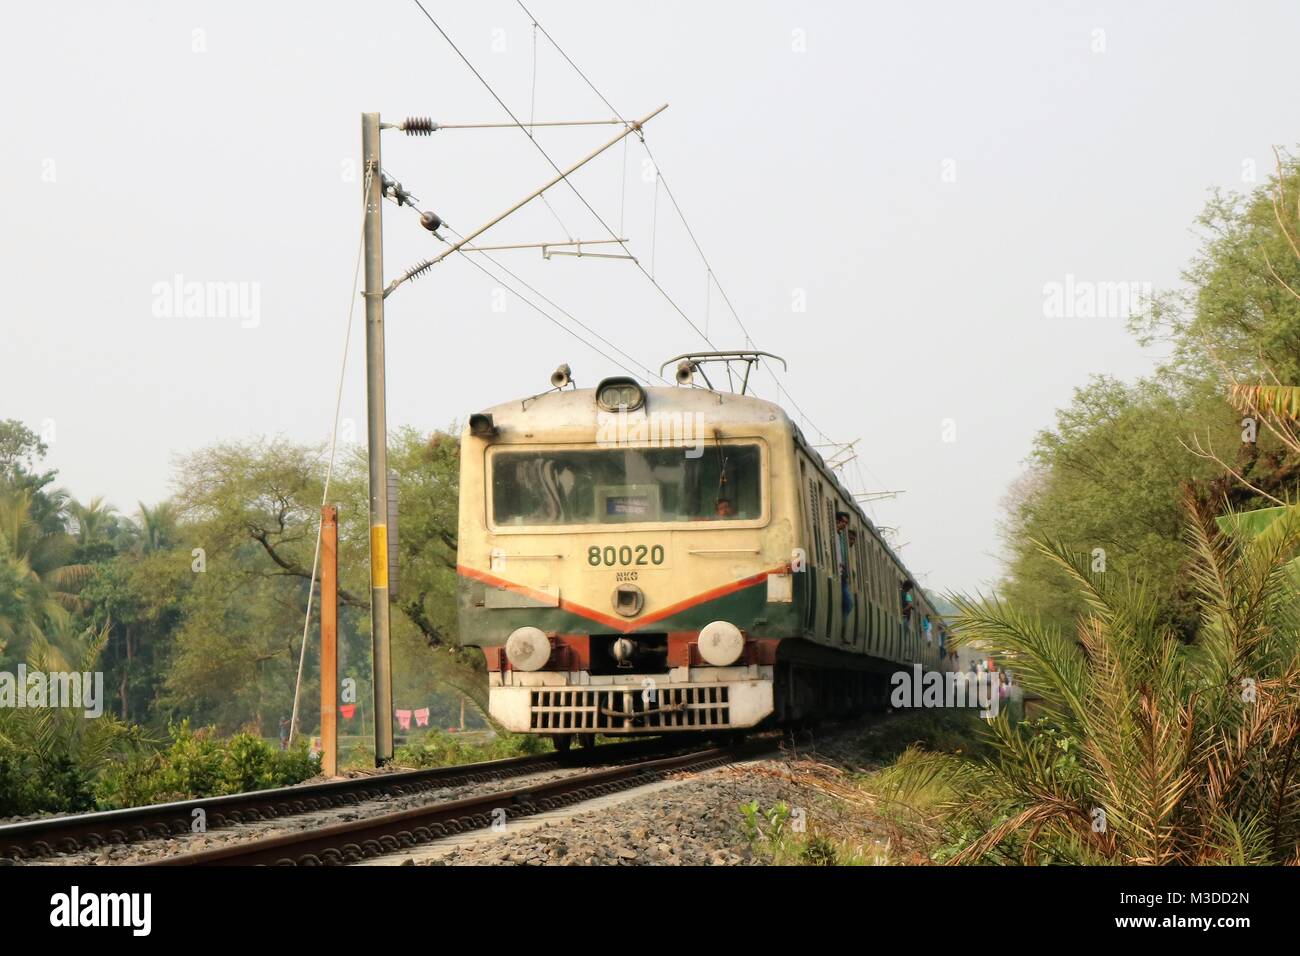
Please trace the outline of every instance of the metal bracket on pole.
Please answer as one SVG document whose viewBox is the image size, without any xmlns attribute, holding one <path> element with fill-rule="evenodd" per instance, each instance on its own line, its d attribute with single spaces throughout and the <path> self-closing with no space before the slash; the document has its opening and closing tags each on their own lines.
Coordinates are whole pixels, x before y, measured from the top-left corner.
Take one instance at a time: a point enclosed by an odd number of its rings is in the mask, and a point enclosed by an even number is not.
<svg viewBox="0 0 1300 956">
<path fill-rule="evenodd" d="M 644 124 L 668 107 L 665 103 L 641 119 L 631 122 L 615 137 L 563 171 L 503 212 L 459 240 L 437 255 L 419 264 L 388 284 L 384 291 L 385 297 L 409 280 L 421 274 L 453 253 L 461 250 L 479 236 L 558 183 L 590 161 L 634 132 L 639 132 Z"/>
<path fill-rule="evenodd" d="M 634 256 L 622 254 L 607 254 L 582 251 L 584 246 L 615 244 L 625 246 L 630 240 L 623 238 L 591 240 L 570 239 L 562 241 L 521 243 L 494 245 L 463 246 L 460 251 L 467 253 L 533 249 L 540 249 L 545 260 L 555 255 L 566 255 L 584 258 L 601 258 L 631 260 L 636 261 Z M 566 251 L 566 247 L 572 247 L 577 251 Z"/>
</svg>

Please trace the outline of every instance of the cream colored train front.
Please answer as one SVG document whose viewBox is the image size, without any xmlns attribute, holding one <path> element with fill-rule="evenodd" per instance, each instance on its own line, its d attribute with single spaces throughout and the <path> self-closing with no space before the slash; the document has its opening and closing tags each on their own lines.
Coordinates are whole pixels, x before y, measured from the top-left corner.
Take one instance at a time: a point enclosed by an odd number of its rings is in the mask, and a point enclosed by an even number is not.
<svg viewBox="0 0 1300 956">
<path fill-rule="evenodd" d="M 496 406 L 471 416 L 461 446 L 458 599 L 462 643 L 483 649 L 489 673 L 491 715 L 508 730 L 552 735 L 560 746 L 595 735 L 743 730 L 765 721 L 852 710 L 883 697 L 884 675 L 903 662 L 939 659 L 940 627 L 928 604 L 846 492 L 779 406 L 750 396 L 696 387 L 648 388 L 618 377 L 591 389 L 564 389 Z M 835 514 L 849 515 L 849 528 L 836 527 Z"/>
</svg>

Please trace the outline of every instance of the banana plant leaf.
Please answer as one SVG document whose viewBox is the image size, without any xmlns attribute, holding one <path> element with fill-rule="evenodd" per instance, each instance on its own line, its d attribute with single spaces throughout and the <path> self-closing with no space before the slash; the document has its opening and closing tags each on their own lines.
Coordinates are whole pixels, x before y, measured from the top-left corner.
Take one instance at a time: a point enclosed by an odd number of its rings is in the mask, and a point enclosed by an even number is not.
<svg viewBox="0 0 1300 956">
<path fill-rule="evenodd" d="M 1289 509 L 1279 506 L 1244 512 L 1235 512 L 1215 518 L 1221 530 L 1227 534 L 1243 533 L 1253 538 L 1258 535 Z"/>
<path fill-rule="evenodd" d="M 1240 534 L 1252 539 L 1257 539 L 1284 516 L 1288 516 L 1288 521 L 1295 521 L 1300 510 L 1300 506 L 1278 506 L 1245 512 L 1235 512 L 1217 517 L 1216 521 L 1222 531 L 1227 534 Z M 1290 562 L 1287 566 L 1293 585 L 1300 591 L 1300 556 Z M 1276 528 L 1274 533 L 1287 533 L 1286 528 Z"/>
</svg>

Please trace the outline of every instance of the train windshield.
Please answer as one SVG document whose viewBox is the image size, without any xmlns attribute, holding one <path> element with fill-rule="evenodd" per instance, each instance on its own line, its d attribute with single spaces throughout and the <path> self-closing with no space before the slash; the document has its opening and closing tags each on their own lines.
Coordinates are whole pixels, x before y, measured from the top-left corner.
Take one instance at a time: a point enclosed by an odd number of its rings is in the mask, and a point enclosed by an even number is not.
<svg viewBox="0 0 1300 956">
<path fill-rule="evenodd" d="M 499 450 L 491 457 L 492 507 L 495 525 L 548 525 L 751 520 L 762 516 L 762 452 L 757 444 L 721 444 L 695 449 L 678 447 L 569 450 Z"/>
</svg>

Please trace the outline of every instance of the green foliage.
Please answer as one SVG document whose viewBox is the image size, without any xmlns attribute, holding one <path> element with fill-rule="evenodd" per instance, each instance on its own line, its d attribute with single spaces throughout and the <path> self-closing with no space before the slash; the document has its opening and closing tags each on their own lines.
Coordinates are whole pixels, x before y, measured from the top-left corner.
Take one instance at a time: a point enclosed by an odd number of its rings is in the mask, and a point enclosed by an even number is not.
<svg viewBox="0 0 1300 956">
<path fill-rule="evenodd" d="M 108 634 L 103 664 L 113 712 L 158 734 L 181 716 L 228 731 L 247 726 L 269 735 L 293 704 L 326 466 L 324 449 L 281 440 L 226 443 L 202 449 L 179 460 L 176 497 L 151 505 L 140 502 L 136 521 L 128 520 L 98 496 L 82 503 L 47 488 L 55 473 L 33 471 L 46 449 L 38 435 L 17 421 L 0 422 L 0 665 L 21 661 L 35 641 L 44 641 L 56 657 L 74 653 L 78 635 L 88 628 Z M 390 434 L 390 466 L 398 476 L 402 514 L 392 648 L 395 700 L 429 707 L 443 726 L 459 719 L 460 698 L 471 701 L 470 723 L 485 726 L 487 692 L 481 655 L 457 647 L 454 594 L 460 445 L 452 432 L 426 435 L 405 427 Z M 368 569 L 367 476 L 364 452 L 352 451 L 338 460 L 329 496 L 340 504 L 340 674 L 353 680 L 362 699 L 371 696 Z M 311 701 L 317 696 L 315 657 L 319 636 L 314 622 L 308 633 L 300 700 Z"/>
<path fill-rule="evenodd" d="M 1196 613 L 1184 583 L 1185 552 L 1180 543 L 1182 486 L 1189 480 L 1206 480 L 1220 473 L 1218 466 L 1194 455 L 1187 447 L 1195 430 L 1220 448 L 1239 443 L 1239 417 L 1220 394 L 1204 382 L 1180 386 L 1165 378 L 1129 385 L 1101 377 L 1076 392 L 1073 404 L 1057 414 L 1057 426 L 1037 437 L 1028 474 L 1009 495 L 1003 532 L 1010 572 L 1000 591 L 1009 601 L 1059 627 L 1067 627 L 1085 607 L 1060 567 L 1032 543 L 1039 539 L 1059 540 L 1104 561 L 1107 572 L 1141 569 L 1164 613 L 1186 634 L 1195 629 Z"/>
<path fill-rule="evenodd" d="M 59 644 L 59 638 L 72 631 L 73 613 L 80 608 L 77 592 L 91 573 L 87 566 L 72 563 L 76 546 L 75 540 L 63 530 L 50 531 L 41 524 L 33 508 L 34 497 L 31 490 L 0 484 L 0 651 L 7 651 L 9 660 L 22 660 L 33 643 L 44 639 L 55 643 L 55 656 L 71 650 L 71 646 Z"/>
<path fill-rule="evenodd" d="M 177 501 L 187 540 L 207 552 L 207 571 L 194 577 L 182 609 L 162 697 L 167 710 L 231 728 L 249 721 L 268 731 L 291 706 L 326 463 L 323 450 L 278 440 L 226 444 L 204 449 L 180 461 Z M 455 539 L 458 498 L 458 441 L 440 432 L 428 437 L 406 427 L 390 435 L 390 467 L 398 473 L 401 520 L 398 577 L 400 588 L 391 625 L 395 700 L 445 703 L 449 690 L 469 698 L 481 717 L 486 711 L 486 686 L 481 655 L 465 653 L 455 645 Z M 339 460 L 329 496 L 340 504 L 340 674 L 355 680 L 361 698 L 370 696 L 367 472 L 361 453 Z M 303 699 L 316 695 L 313 662 L 318 633 L 309 631 Z"/>
<path fill-rule="evenodd" d="M 1054 626 L 1066 629 L 1085 608 L 1063 572 L 1031 542 L 1049 539 L 1090 554 L 1103 549 L 1108 571 L 1132 572 L 1140 569 L 1158 607 L 1187 640 L 1200 622 L 1186 579 L 1186 556 L 1179 546 L 1182 487 L 1190 484 L 1208 501 L 1228 494 L 1234 507 L 1245 509 L 1272 502 L 1257 497 L 1257 489 L 1279 498 L 1294 498 L 1300 490 L 1300 459 L 1269 430 L 1261 425 L 1257 442 L 1242 441 L 1242 411 L 1233 408 L 1227 386 L 1234 379 L 1276 378 L 1289 385 L 1300 381 L 1300 293 L 1300 260 L 1296 245 L 1300 166 L 1284 157 L 1277 176 L 1247 196 L 1215 194 L 1197 221 L 1206 239 L 1184 273 L 1187 289 L 1163 293 L 1133 325 L 1142 342 L 1160 342 L 1172 357 L 1155 375 L 1130 385 L 1100 376 L 1076 391 L 1070 406 L 1058 412 L 1056 424 L 1036 436 L 1027 473 L 1009 493 L 1003 532 L 1008 570 L 1000 594 Z M 1252 486 L 1224 480 L 1224 466 L 1217 455 Z"/>
<path fill-rule="evenodd" d="M 756 799 L 740 805 L 742 830 L 754 853 L 778 865 L 798 865 L 833 866 L 843 862 L 859 862 L 827 836 L 819 833 L 803 833 L 794 827 L 794 810 L 782 800 L 765 809 Z"/>
<path fill-rule="evenodd" d="M 1189 581 L 1199 618 L 1195 642 L 1184 644 L 1156 598 L 1133 577 L 1091 571 L 1090 559 L 1052 543 L 1039 546 L 1071 579 L 1086 609 L 1070 635 L 1003 601 L 957 598 L 956 642 L 978 644 L 1009 666 L 1028 690 L 1040 696 L 1049 719 L 1013 725 L 1003 716 L 989 724 L 994 755 L 976 762 L 933 753 L 900 762 L 895 774 L 898 790 L 926 788 L 940 792 L 950 857 L 955 862 L 1049 861 L 1140 864 L 1279 863 L 1300 860 L 1300 777 L 1292 766 L 1300 734 L 1300 604 L 1289 566 L 1300 551 L 1300 506 L 1289 508 L 1254 538 L 1221 534 L 1214 516 L 1189 504 Z"/>
<path fill-rule="evenodd" d="M 1257 375 L 1267 366 L 1285 383 L 1300 382 L 1300 300 L 1286 288 L 1300 290 L 1300 260 L 1291 242 L 1296 234 L 1297 198 L 1300 194 L 1300 166 L 1294 158 L 1280 157 L 1278 173 L 1248 195 L 1215 191 L 1197 221 L 1204 240 L 1183 275 L 1188 289 L 1158 296 L 1152 308 L 1132 324 L 1145 341 L 1160 341 L 1173 347 L 1173 365 L 1198 377 L 1210 377 L 1220 364 L 1238 375 Z"/>
<path fill-rule="evenodd" d="M 187 720 L 170 728 L 171 741 L 164 750 L 141 750 L 120 763 L 107 769 L 99 782 L 97 793 L 100 804 L 106 808 L 131 806 L 251 791 L 291 785 L 315 776 L 319 769 L 316 760 L 308 754 L 305 742 L 285 752 L 273 747 L 261 738 L 242 732 L 224 740 L 211 728 L 192 730 Z"/>
<path fill-rule="evenodd" d="M 35 760 L 8 744 L 0 742 L 0 818 L 54 812 L 85 811 L 95 809 L 91 776 L 69 756 L 56 756 L 48 760 Z"/>
<path fill-rule="evenodd" d="M 760 842 L 775 843 L 780 841 L 785 834 L 791 815 L 790 807 L 783 802 L 778 802 L 771 807 L 764 810 L 756 799 L 740 806 L 743 817 L 745 836 L 752 842 Z"/>
<path fill-rule="evenodd" d="M 552 749 L 549 738 L 532 734 L 505 734 L 495 736 L 485 743 L 457 734 L 434 730 L 424 735 L 419 741 L 396 748 L 393 763 L 402 767 L 418 769 L 456 765 L 544 753 Z"/>
<path fill-rule="evenodd" d="M 21 474 L 29 472 L 47 452 L 48 448 L 38 435 L 19 421 L 12 419 L 0 421 L 0 479 L 11 481 Z"/>
<path fill-rule="evenodd" d="M 115 764 L 134 744 L 135 732 L 108 714 L 87 717 L 84 708 L 44 706 L 0 708 L 0 817 L 45 812 L 94 810 L 94 782 L 105 769 Z M 61 655 L 56 655 L 42 639 L 33 643 L 27 663 L 30 672 L 46 672 L 67 667 Z M 93 674 L 107 636 L 102 633 L 82 639 L 75 670 Z"/>
</svg>

